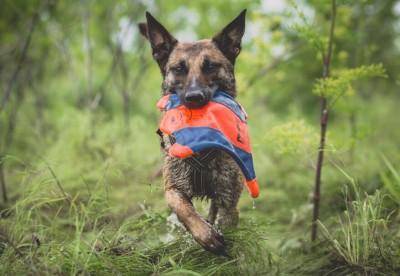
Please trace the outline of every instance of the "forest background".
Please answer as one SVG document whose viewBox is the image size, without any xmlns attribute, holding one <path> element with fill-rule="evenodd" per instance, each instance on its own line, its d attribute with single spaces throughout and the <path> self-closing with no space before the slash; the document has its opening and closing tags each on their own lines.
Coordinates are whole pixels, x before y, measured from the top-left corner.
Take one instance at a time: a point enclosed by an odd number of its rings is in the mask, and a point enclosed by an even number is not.
<svg viewBox="0 0 400 276">
<path fill-rule="evenodd" d="M 190 1 L 115 0 L 111 1 L 1 0 L 0 7 L 0 275 L 153 274 L 186 275 L 325 274 L 398 275 L 400 271 L 400 146 L 399 108 L 400 98 L 400 0 L 321 1 L 311 0 L 295 1 L 275 0 L 253 1 Z M 160 96 L 161 77 L 158 67 L 152 59 L 149 44 L 139 34 L 136 24 L 143 21 L 148 10 L 180 40 L 193 40 L 211 37 L 245 8 L 248 12 L 242 50 L 236 65 L 238 99 L 248 113 L 256 169 L 261 189 L 261 196 L 254 201 L 244 192 L 240 201 L 240 226 L 225 233 L 231 258 L 215 256 L 199 247 L 181 228 L 169 211 L 163 198 L 162 180 L 158 173 L 162 163 L 158 137 L 155 133 L 160 115 L 155 106 Z M 329 117 L 322 170 L 320 206 L 317 239 L 311 242 L 313 195 L 320 141 L 321 98 L 326 100 Z M 326 55 L 330 44 L 332 48 L 329 64 L 330 74 L 326 76 Z M 209 203 L 199 200 L 196 205 L 204 214 Z M 332 22 L 335 27 L 331 37 Z"/>
</svg>

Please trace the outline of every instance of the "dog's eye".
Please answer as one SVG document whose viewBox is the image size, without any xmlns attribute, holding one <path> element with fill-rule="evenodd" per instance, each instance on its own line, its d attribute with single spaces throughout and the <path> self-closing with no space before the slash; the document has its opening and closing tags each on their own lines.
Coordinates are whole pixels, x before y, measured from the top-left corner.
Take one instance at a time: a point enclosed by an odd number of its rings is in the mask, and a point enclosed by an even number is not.
<svg viewBox="0 0 400 276">
<path fill-rule="evenodd" d="M 203 71 L 207 73 L 215 72 L 220 66 L 220 64 L 214 62 L 208 61 L 210 60 L 205 60 L 203 66 Z"/>
<path fill-rule="evenodd" d="M 171 67 L 171 71 L 176 74 L 185 74 L 187 72 L 187 68 L 186 68 L 185 64 L 181 63 L 175 66 Z"/>
</svg>

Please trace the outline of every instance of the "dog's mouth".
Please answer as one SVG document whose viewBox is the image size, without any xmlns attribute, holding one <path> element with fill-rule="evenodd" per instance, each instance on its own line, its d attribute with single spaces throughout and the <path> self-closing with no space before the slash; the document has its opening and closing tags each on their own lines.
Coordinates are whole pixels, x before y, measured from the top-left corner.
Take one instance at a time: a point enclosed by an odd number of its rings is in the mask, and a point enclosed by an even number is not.
<svg viewBox="0 0 400 276">
<path fill-rule="evenodd" d="M 193 90 L 186 92 L 183 98 L 183 102 L 186 107 L 191 108 L 199 108 L 207 104 L 209 100 L 208 93 L 205 92 L 201 90 Z"/>
<path fill-rule="evenodd" d="M 212 97 L 216 89 L 194 89 L 196 90 L 191 90 L 187 91 L 184 95 L 181 96 L 181 100 L 182 102 L 187 108 L 192 109 L 200 108 L 208 104 Z"/>
<path fill-rule="evenodd" d="M 206 100 L 196 101 L 184 101 L 183 103 L 187 108 L 191 109 L 195 109 L 200 108 L 206 105 L 209 101 L 209 99 L 204 99 Z"/>
</svg>

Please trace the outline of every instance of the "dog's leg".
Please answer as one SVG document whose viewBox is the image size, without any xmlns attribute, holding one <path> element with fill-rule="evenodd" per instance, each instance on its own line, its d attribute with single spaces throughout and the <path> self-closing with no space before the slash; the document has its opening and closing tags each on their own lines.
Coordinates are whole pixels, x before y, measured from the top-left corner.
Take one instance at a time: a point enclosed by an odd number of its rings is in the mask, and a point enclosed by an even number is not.
<svg viewBox="0 0 400 276">
<path fill-rule="evenodd" d="M 239 198 L 243 188 L 243 185 L 240 177 L 233 176 L 227 180 L 221 181 L 217 183 L 217 193 L 215 201 L 216 207 L 218 209 L 218 213 L 216 219 L 215 224 L 221 229 L 237 226 L 239 221 L 239 212 L 237 207 L 239 200 Z"/>
<path fill-rule="evenodd" d="M 168 188 L 165 192 L 166 199 L 170 208 L 175 212 L 178 218 L 191 233 L 193 237 L 203 248 L 216 254 L 226 255 L 225 247 L 225 243 L 222 235 L 221 235 L 204 219 L 196 212 L 191 202 L 183 195 L 177 190 L 173 188 Z"/>
<path fill-rule="evenodd" d="M 219 209 L 217 221 L 217 225 L 223 229 L 225 228 L 234 227 L 238 225 L 239 219 L 239 212 L 236 206 L 236 205 L 228 208 L 220 207 Z"/>
<path fill-rule="evenodd" d="M 213 198 L 211 201 L 211 203 L 209 208 L 208 221 L 212 224 L 214 224 L 217 217 L 218 211 L 218 207 L 216 202 Z"/>
</svg>

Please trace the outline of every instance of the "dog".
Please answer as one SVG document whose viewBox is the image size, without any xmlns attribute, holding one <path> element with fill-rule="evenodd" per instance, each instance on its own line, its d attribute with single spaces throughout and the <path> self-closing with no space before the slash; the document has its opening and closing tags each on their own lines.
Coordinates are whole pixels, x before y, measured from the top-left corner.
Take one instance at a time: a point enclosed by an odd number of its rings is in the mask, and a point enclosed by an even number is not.
<svg viewBox="0 0 400 276">
<path fill-rule="evenodd" d="M 169 33 L 166 28 L 153 17 L 150 13 L 146 12 L 146 22 L 138 25 L 140 32 L 150 43 L 153 57 L 160 69 L 163 78 L 162 87 L 162 94 L 176 93 L 185 106 L 192 109 L 199 108 L 207 104 L 217 90 L 223 90 L 231 96 L 236 98 L 236 87 L 234 71 L 235 61 L 241 50 L 241 42 L 245 29 L 245 9 L 238 16 L 211 39 L 205 39 L 194 42 L 180 42 Z M 243 187 L 244 178 L 236 162 L 225 151 L 218 151 L 210 158 L 209 152 L 200 153 L 196 160 L 204 161 L 207 173 L 201 175 L 201 182 L 192 164 L 184 159 L 172 157 L 165 153 L 163 172 L 165 197 L 169 206 L 193 237 L 203 248 L 216 254 L 226 255 L 226 246 L 223 235 L 213 226 L 223 229 L 236 226 L 240 217 L 237 206 Z M 207 220 L 196 211 L 191 201 L 195 197 L 209 199 L 211 203 Z M 174 142 L 164 135 L 162 139 L 162 144 L 166 149 Z"/>
</svg>

